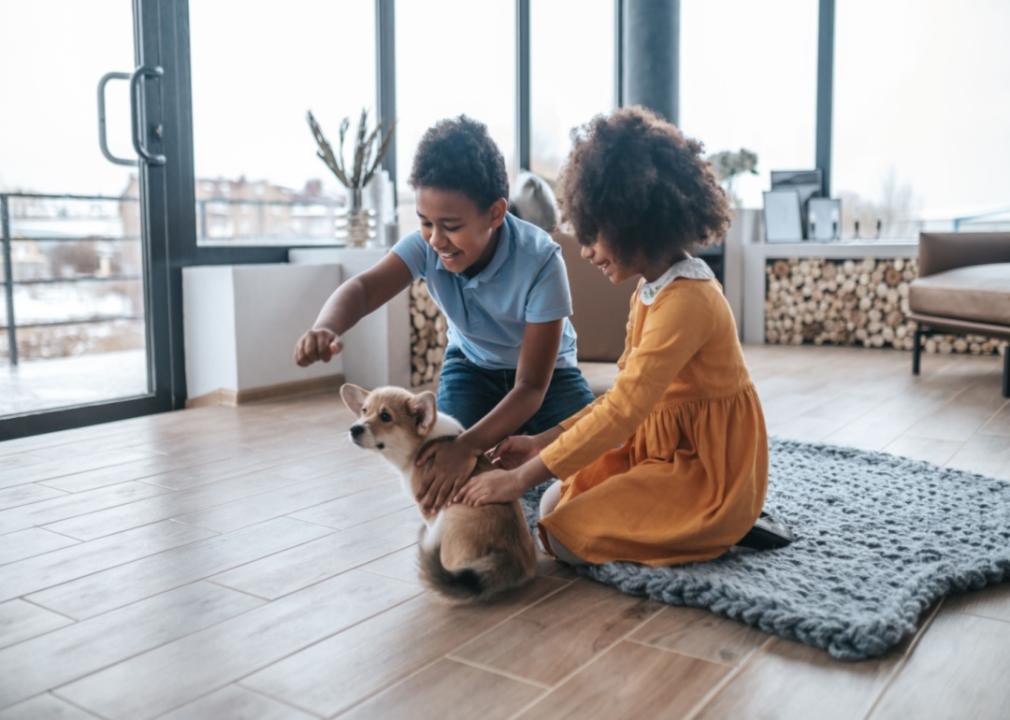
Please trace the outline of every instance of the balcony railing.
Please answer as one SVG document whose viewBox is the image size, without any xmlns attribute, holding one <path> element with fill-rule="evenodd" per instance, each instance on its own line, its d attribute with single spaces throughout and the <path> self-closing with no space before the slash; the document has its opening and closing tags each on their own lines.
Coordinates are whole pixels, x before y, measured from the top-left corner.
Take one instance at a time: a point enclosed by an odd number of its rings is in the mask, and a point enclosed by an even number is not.
<svg viewBox="0 0 1010 720">
<path fill-rule="evenodd" d="M 20 287 L 86 283 L 107 284 L 141 282 L 141 271 L 78 274 L 62 277 L 15 278 L 15 246 L 19 243 L 140 243 L 140 209 L 138 197 L 121 196 L 25 193 L 0 193 L 0 243 L 3 259 L 2 283 L 5 311 L 0 316 L 0 333 L 6 333 L 9 362 L 13 367 L 19 364 L 18 331 L 66 326 L 105 324 L 144 320 L 143 313 L 85 313 L 78 317 L 46 319 L 18 322 L 15 307 L 15 288 Z M 345 210 L 342 200 L 326 198 L 284 199 L 258 199 L 206 197 L 197 199 L 197 226 L 200 244 L 235 245 L 314 245 L 335 243 L 334 231 L 340 216 Z M 60 203 L 67 205 L 116 203 L 114 214 L 94 212 L 90 214 L 70 213 Z M 54 231 L 52 225 L 77 221 L 77 226 Z M 34 232 L 26 233 L 19 225 L 36 225 Z M 111 220 L 118 227 L 109 233 L 108 225 Z M 79 229 L 89 224 L 96 233 Z"/>
<path fill-rule="evenodd" d="M 37 213 L 28 212 L 18 217 L 12 216 L 12 204 L 17 201 L 39 201 L 40 205 L 57 201 L 96 203 L 138 204 L 138 198 L 89 195 L 22 193 L 0 193 L 0 241 L 3 253 L 3 287 L 5 311 L 0 330 L 6 331 L 9 362 L 13 367 L 19 364 L 18 330 L 143 320 L 143 314 L 109 314 L 93 313 L 78 317 L 18 323 L 15 308 L 15 287 L 20 286 L 36 286 L 83 283 L 119 283 L 141 281 L 141 275 L 133 273 L 96 274 L 55 277 L 14 279 L 13 245 L 20 243 L 138 242 L 139 236 L 87 234 L 49 234 L 25 235 L 12 229 L 13 221 L 30 223 L 44 221 L 77 220 L 81 221 L 110 220 L 110 216 L 87 216 L 69 217 L 59 212 Z"/>
<path fill-rule="evenodd" d="M 199 243 L 205 245 L 308 245 L 331 244 L 336 242 L 335 229 L 341 216 L 346 213 L 346 205 L 343 200 L 315 197 L 309 199 L 265 200 L 241 198 L 209 197 L 197 199 L 197 222 Z"/>
</svg>

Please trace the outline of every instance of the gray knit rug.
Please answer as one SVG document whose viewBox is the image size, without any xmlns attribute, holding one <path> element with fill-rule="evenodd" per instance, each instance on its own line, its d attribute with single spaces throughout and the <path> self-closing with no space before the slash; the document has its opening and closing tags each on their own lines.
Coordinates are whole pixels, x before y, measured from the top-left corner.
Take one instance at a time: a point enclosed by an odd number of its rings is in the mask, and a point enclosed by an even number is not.
<svg viewBox="0 0 1010 720">
<path fill-rule="evenodd" d="M 766 551 L 734 550 L 717 560 L 659 569 L 623 562 L 578 568 L 580 574 L 632 594 L 669 604 L 704 608 L 773 634 L 827 650 L 834 657 L 851 661 L 879 656 L 913 632 L 923 610 L 945 594 L 978 589 L 1010 578 L 1010 483 L 882 453 L 775 439 L 771 442 L 769 490 L 764 508 L 791 528 L 796 540 L 785 549 Z M 527 520 L 534 526 L 542 485 L 522 498 Z"/>
</svg>

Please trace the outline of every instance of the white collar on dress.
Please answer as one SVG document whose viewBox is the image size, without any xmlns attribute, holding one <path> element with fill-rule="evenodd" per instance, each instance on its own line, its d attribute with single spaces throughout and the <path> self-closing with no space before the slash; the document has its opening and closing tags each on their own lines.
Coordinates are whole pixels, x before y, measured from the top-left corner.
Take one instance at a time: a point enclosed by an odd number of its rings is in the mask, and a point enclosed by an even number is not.
<svg viewBox="0 0 1010 720">
<path fill-rule="evenodd" d="M 658 278 L 651 282 L 644 282 L 639 289 L 639 298 L 644 305 L 651 305 L 661 290 L 678 277 L 700 280 L 714 279 L 715 275 L 705 261 L 696 257 L 689 257 L 675 263 Z"/>
</svg>

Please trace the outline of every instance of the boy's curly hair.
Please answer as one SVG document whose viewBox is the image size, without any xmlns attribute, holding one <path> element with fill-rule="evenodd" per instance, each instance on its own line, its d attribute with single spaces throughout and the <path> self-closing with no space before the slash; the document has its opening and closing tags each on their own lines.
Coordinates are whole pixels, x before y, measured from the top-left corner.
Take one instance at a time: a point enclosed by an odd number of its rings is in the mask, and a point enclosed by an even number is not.
<svg viewBox="0 0 1010 720">
<path fill-rule="evenodd" d="M 628 265 L 643 256 L 650 261 L 658 261 L 694 246 L 722 241 L 730 220 L 729 207 L 724 192 L 715 179 L 710 164 L 701 157 L 703 147 L 700 142 L 685 137 L 679 129 L 645 108 L 634 106 L 596 117 L 573 133 L 574 147 L 560 176 L 560 201 L 565 219 L 571 222 L 580 243 L 590 246 L 600 233 L 620 261 Z"/>
<path fill-rule="evenodd" d="M 497 199 L 508 198 L 509 186 L 504 159 L 498 147 L 491 138 L 485 125 L 464 115 L 455 118 L 443 119 L 427 130 L 421 139 L 414 158 L 409 182 L 412 188 L 428 187 L 461 192 L 473 201 L 481 211 L 487 210 Z"/>
</svg>

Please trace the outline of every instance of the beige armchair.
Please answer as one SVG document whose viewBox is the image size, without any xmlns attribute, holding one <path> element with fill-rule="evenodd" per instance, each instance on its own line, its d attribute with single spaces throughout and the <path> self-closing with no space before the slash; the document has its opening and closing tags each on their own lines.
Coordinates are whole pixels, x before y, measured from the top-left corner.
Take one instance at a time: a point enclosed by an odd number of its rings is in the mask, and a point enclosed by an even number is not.
<svg viewBox="0 0 1010 720">
<path fill-rule="evenodd" d="M 1010 340 L 1010 233 L 921 233 L 919 243 L 918 278 L 911 283 L 909 295 L 909 318 L 917 322 L 913 353 L 913 374 L 919 375 L 923 337 L 936 333 L 974 334 Z M 1010 397 L 1010 348 L 1004 348 L 1003 359 L 1002 392 L 1004 397 Z"/>
</svg>

